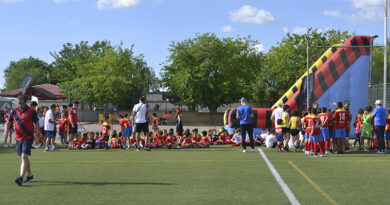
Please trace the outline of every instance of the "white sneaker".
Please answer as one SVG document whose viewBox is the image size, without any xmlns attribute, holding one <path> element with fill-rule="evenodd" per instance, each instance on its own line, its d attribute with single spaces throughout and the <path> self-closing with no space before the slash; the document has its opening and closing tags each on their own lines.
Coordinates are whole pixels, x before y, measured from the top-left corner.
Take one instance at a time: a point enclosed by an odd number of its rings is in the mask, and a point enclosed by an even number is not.
<svg viewBox="0 0 390 205">
<path fill-rule="evenodd" d="M 49 152 L 50 151 L 48 147 L 45 147 L 44 152 Z"/>
<path fill-rule="evenodd" d="M 247 152 L 245 151 L 247 150 L 243 150 L 243 153 Z"/>
<path fill-rule="evenodd" d="M 8 146 L 12 148 L 14 146 L 12 144 L 8 144 L 10 145 Z"/>
<path fill-rule="evenodd" d="M 320 154 L 319 157 L 324 157 L 324 155 L 322 154 Z"/>
<path fill-rule="evenodd" d="M 312 154 L 314 155 L 310 155 L 310 157 L 312 157 L 316 158 L 318 156 L 316 155 Z"/>
<path fill-rule="evenodd" d="M 6 144 L 4 144 L 4 148 L 8 148 L 8 145 Z"/>
<path fill-rule="evenodd" d="M 328 151 L 325 152 L 326 155 L 330 155 L 330 152 Z"/>
<path fill-rule="evenodd" d="M 256 149 L 251 149 L 251 152 L 257 152 Z"/>
</svg>

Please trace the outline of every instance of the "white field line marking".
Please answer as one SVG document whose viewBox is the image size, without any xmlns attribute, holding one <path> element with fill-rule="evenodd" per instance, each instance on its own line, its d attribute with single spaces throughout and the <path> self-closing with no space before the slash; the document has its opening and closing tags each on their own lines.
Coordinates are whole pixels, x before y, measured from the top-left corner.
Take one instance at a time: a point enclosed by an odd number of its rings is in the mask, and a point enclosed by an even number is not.
<svg viewBox="0 0 390 205">
<path fill-rule="evenodd" d="M 267 165 L 270 170 L 274 176 L 276 181 L 277 181 L 292 205 L 300 205 L 299 201 L 297 200 L 295 196 L 287 185 L 283 180 L 272 164 L 268 159 L 263 150 L 259 148 L 260 149 L 258 149 L 261 156 L 263 158 Z"/>
</svg>

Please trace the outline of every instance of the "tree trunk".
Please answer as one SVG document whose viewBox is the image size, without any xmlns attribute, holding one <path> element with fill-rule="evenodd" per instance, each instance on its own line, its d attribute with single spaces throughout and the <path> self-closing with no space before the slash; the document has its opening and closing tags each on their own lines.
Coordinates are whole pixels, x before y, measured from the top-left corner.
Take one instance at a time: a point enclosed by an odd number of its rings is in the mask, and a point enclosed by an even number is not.
<svg viewBox="0 0 390 205">
<path fill-rule="evenodd" d="M 209 107 L 210 113 L 210 125 L 215 125 L 215 115 L 216 109 L 214 105 L 210 105 Z"/>
</svg>

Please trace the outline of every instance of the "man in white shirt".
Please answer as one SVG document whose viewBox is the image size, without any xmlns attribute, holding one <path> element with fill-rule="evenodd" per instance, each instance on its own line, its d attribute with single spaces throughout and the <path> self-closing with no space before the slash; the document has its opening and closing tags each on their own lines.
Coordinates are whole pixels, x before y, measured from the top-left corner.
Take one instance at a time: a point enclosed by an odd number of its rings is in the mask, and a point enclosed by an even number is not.
<svg viewBox="0 0 390 205">
<path fill-rule="evenodd" d="M 131 118 L 131 120 L 135 122 L 135 128 L 134 128 L 136 136 L 137 151 L 139 151 L 140 147 L 140 140 L 141 132 L 143 132 L 145 137 L 146 137 L 145 142 L 144 150 L 150 151 L 149 146 L 148 148 L 149 136 L 149 131 L 147 117 L 147 112 L 148 106 L 145 102 L 145 97 L 143 96 L 139 98 L 139 103 L 134 106 L 133 108 L 133 112 Z"/>
<path fill-rule="evenodd" d="M 271 120 L 274 120 L 275 127 L 277 125 L 277 121 L 278 119 L 282 119 L 282 116 L 284 111 L 282 107 L 282 105 L 283 104 L 279 103 L 278 102 L 277 109 L 274 110 L 271 116 Z"/>
<path fill-rule="evenodd" d="M 54 116 L 53 112 L 54 112 L 56 108 L 56 104 L 52 104 L 49 110 L 46 112 L 45 117 L 44 129 L 46 132 L 46 143 L 45 150 L 43 151 L 47 152 L 50 151 L 49 149 L 49 145 L 51 145 L 51 150 L 51 151 L 55 151 L 55 145 L 54 145 L 56 133 L 54 130 L 54 128 L 56 125 L 56 121 L 54 120 Z"/>
</svg>

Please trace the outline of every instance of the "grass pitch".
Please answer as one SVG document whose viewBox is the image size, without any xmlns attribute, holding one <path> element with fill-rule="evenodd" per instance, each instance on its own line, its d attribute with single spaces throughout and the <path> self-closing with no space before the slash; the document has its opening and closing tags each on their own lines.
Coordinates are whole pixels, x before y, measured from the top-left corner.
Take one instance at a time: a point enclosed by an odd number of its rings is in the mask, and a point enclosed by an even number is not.
<svg viewBox="0 0 390 205">
<path fill-rule="evenodd" d="M 214 146 L 208 149 L 170 150 L 152 150 L 151 152 L 130 150 L 98 150 L 76 151 L 61 150 L 57 152 L 45 153 L 41 150 L 33 150 L 31 161 L 35 181 L 22 187 L 17 186 L 13 181 L 19 174 L 20 160 L 13 149 L 0 149 L 0 204 L 162 204 L 289 204 L 288 200 L 259 153 L 242 153 L 240 148 L 234 148 L 226 146 Z M 368 153 L 353 153 L 341 155 L 332 155 L 322 158 L 310 158 L 302 153 L 283 153 L 272 150 L 263 149 L 269 159 L 301 204 L 384 204 L 388 203 L 390 163 L 390 154 L 380 155 Z"/>
</svg>

